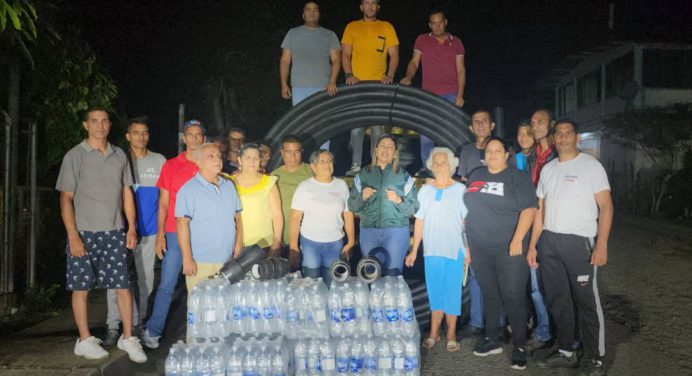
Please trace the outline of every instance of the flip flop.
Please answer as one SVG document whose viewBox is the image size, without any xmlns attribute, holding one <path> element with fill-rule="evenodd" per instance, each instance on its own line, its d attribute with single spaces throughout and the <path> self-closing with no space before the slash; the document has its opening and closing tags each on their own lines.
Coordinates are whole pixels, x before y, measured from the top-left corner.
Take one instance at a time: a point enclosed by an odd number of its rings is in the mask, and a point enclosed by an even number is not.
<svg viewBox="0 0 692 376">
<path fill-rule="evenodd" d="M 427 337 L 423 342 L 422 347 L 427 350 L 429 350 L 436 344 L 440 341 L 440 340 L 439 336 L 437 339 L 431 337 Z"/>
<path fill-rule="evenodd" d="M 456 352 L 460 350 L 460 343 L 456 341 L 447 341 L 446 348 L 448 352 Z"/>
</svg>

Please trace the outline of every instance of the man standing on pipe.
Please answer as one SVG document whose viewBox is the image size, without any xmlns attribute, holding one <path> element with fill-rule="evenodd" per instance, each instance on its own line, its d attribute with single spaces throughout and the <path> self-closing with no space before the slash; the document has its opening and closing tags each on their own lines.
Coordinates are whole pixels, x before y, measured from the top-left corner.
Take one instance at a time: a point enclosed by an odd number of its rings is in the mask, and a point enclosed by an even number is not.
<svg viewBox="0 0 692 376">
<path fill-rule="evenodd" d="M 319 6 L 314 2 L 307 2 L 304 7 L 302 17 L 305 23 L 288 31 L 281 45 L 282 50 L 280 62 L 281 94 L 284 99 L 292 98 L 293 107 L 311 95 L 324 90 L 331 96 L 335 95 L 337 91 L 336 80 L 341 67 L 341 49 L 338 38 L 333 31 L 323 28 L 319 25 L 320 13 Z M 289 69 L 290 69 L 291 87 L 288 83 Z"/>
<path fill-rule="evenodd" d="M 132 299 L 129 274 L 127 269 L 128 249 L 135 249 L 137 240 L 134 197 L 131 189 L 132 181 L 128 159 L 123 150 L 109 143 L 108 137 L 111 126 L 108 110 L 94 106 L 86 111 L 83 125 L 88 137 L 64 156 L 55 189 L 60 191 L 60 209 L 68 240 L 67 248 L 66 289 L 72 292 L 72 308 L 79 335 L 73 354 L 89 359 L 102 359 L 109 355 L 101 346 L 101 341 L 90 334 L 87 311 L 89 291 L 94 288 L 116 289 L 118 307 L 123 325 L 123 333 L 117 342 L 118 348 L 127 352 L 131 360 L 143 364 L 147 359 L 137 337 L 132 335 Z M 126 231 L 123 213 L 127 223 Z"/>
<path fill-rule="evenodd" d="M 155 247 L 156 239 L 159 190 L 156 185 L 162 166 L 166 160 L 163 155 L 148 150 L 149 134 L 149 128 L 146 117 L 140 117 L 131 120 L 127 129 L 126 138 L 130 145 L 130 169 L 126 172 L 132 176 L 136 208 L 137 233 L 139 240 L 134 255 L 134 261 L 137 278 L 137 288 L 134 295 L 133 324 L 137 328 L 146 316 L 148 298 L 153 290 L 154 281 Z M 106 322 L 108 329 L 103 341 L 104 345 L 115 345 L 119 336 L 118 329 L 121 320 L 117 306 L 117 298 L 114 290 L 107 290 L 107 305 L 108 309 Z"/>
<path fill-rule="evenodd" d="M 384 84 L 392 84 L 399 61 L 399 41 L 394 28 L 389 22 L 378 20 L 377 15 L 380 8 L 379 0 L 361 0 L 360 9 L 363 14 L 363 18 L 349 23 L 346 27 L 341 41 L 342 47 L 342 64 L 346 79 L 346 84 L 353 85 L 361 81 L 379 81 Z M 362 159 L 362 151 L 365 132 L 365 128 L 359 128 L 351 131 L 352 167 L 345 175 L 354 176 L 360 171 Z M 373 126 L 370 128 L 371 134 L 371 155 L 374 148 L 374 143 L 384 131 L 384 126 Z"/>
<path fill-rule="evenodd" d="M 223 164 L 220 151 L 214 144 L 203 144 L 193 154 L 199 171 L 195 176 L 182 186 L 178 193 L 175 212 L 178 240 L 183 258 L 183 274 L 185 274 L 188 293 L 201 281 L 217 273 L 231 256 L 239 253 L 242 247 L 242 228 L 240 200 L 234 185 L 231 181 L 219 176 Z M 187 264 L 185 260 L 192 261 Z"/>
<path fill-rule="evenodd" d="M 158 257 L 162 259 L 160 280 L 155 297 L 153 309 L 151 316 L 145 325 L 145 329 L 142 334 L 144 346 L 154 349 L 159 347 L 159 339 L 162 334 L 172 299 L 184 261 L 178 241 L 176 222 L 174 217 L 177 194 L 180 188 L 197 173 L 198 167 L 195 163 L 193 152 L 205 141 L 205 127 L 197 120 L 189 120 L 183 126 L 183 141 L 186 146 L 186 150 L 177 156 L 168 160 L 163 166 L 157 184 L 160 193 L 159 200 L 157 241 L 155 249 Z"/>
<path fill-rule="evenodd" d="M 399 82 L 403 85 L 410 85 L 421 63 L 423 64 L 422 83 L 422 89 L 440 96 L 459 107 L 464 106 L 464 93 L 466 74 L 464 59 L 465 49 L 460 39 L 449 33 L 446 28 L 448 23 L 445 13 L 440 10 L 434 10 L 429 13 L 429 23 L 430 33 L 422 34 L 418 36 L 414 45 L 413 56 L 408 65 L 405 77 Z M 416 176 L 426 173 L 425 164 L 434 145 L 431 139 L 420 133 L 421 161 L 423 166 Z"/>
</svg>

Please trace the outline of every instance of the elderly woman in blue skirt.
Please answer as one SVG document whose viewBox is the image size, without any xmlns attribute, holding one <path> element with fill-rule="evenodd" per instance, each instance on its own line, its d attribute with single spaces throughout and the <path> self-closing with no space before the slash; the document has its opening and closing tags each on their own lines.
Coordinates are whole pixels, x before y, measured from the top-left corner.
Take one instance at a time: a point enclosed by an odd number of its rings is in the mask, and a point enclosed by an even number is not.
<svg viewBox="0 0 692 376">
<path fill-rule="evenodd" d="M 453 180 L 452 175 L 460 162 L 448 148 L 437 147 L 432 150 L 426 164 L 435 177 L 420 189 L 418 196 L 420 207 L 415 216 L 413 246 L 405 260 L 405 264 L 410 267 L 415 263 L 422 239 L 424 243 L 425 275 L 431 313 L 431 334 L 423 341 L 423 347 L 429 349 L 442 339 L 439 332 L 443 317 L 446 317 L 447 328 L 446 341 L 446 349 L 451 352 L 459 351 L 460 345 L 456 338 L 456 326 L 457 318 L 461 313 L 462 280 L 465 266 L 470 263 L 470 256 L 464 247 L 462 239 L 463 222 L 467 212 L 463 199 L 466 186 Z"/>
</svg>

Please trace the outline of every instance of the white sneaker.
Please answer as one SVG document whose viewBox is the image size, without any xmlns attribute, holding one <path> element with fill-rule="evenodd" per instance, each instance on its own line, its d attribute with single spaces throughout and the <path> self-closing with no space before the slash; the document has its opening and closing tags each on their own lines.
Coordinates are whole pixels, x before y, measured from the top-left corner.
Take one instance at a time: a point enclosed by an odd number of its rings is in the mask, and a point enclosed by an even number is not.
<svg viewBox="0 0 692 376">
<path fill-rule="evenodd" d="M 121 350 L 127 352 L 129 357 L 131 361 L 138 363 L 143 363 L 147 361 L 147 357 L 143 350 L 139 339 L 135 336 L 131 336 L 125 340 L 122 335 L 118 340 L 117 347 Z"/>
<path fill-rule="evenodd" d="M 160 336 L 151 336 L 149 333 L 148 329 L 145 329 L 142 334 L 142 339 L 144 346 L 151 349 L 155 349 L 159 347 L 159 342 Z"/>
<path fill-rule="evenodd" d="M 347 176 L 353 177 L 353 176 L 357 175 L 361 168 L 359 165 L 355 164 L 353 164 L 350 169 L 344 174 Z"/>
<path fill-rule="evenodd" d="M 109 353 L 101 347 L 101 340 L 93 336 L 92 336 L 82 341 L 78 339 L 75 345 L 74 352 L 75 355 L 84 357 L 85 358 L 91 360 L 103 359 L 109 356 Z"/>
</svg>

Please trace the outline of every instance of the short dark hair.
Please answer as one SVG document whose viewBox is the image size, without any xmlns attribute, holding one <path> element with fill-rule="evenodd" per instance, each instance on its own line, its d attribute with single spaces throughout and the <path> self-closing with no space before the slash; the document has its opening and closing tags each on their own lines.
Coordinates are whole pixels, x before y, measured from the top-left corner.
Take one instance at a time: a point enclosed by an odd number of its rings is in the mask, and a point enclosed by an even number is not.
<svg viewBox="0 0 692 376">
<path fill-rule="evenodd" d="M 281 149 L 287 143 L 296 143 L 302 146 L 302 142 L 301 141 L 297 136 L 293 135 L 285 135 L 281 140 Z"/>
<path fill-rule="evenodd" d="M 246 131 L 242 128 L 237 127 L 233 127 L 232 129 L 231 127 L 227 133 L 227 135 L 230 135 L 231 132 L 235 132 L 240 133 L 244 136 L 242 137 L 246 137 Z"/>
<path fill-rule="evenodd" d="M 252 143 L 244 143 L 240 148 L 238 152 L 238 157 L 242 157 L 245 152 L 252 149 L 256 150 L 261 154 L 258 143 L 254 143 L 250 142 Z"/>
<path fill-rule="evenodd" d="M 567 118 L 563 118 L 556 121 L 554 128 L 561 124 L 570 124 L 572 127 L 575 134 L 579 134 L 579 127 L 577 122 L 571 119 Z"/>
<path fill-rule="evenodd" d="M 488 114 L 490 122 L 494 122 L 492 111 L 482 108 L 473 112 L 471 116 L 472 117 L 477 114 L 480 113 L 484 113 Z"/>
<path fill-rule="evenodd" d="M 88 121 L 88 118 L 90 113 L 99 111 L 106 112 L 110 121 L 110 114 L 111 116 L 109 109 L 104 106 L 98 105 L 94 105 L 88 107 L 83 116 L 83 120 L 84 122 Z"/>
<path fill-rule="evenodd" d="M 127 132 L 129 132 L 133 125 L 136 124 L 140 124 L 144 125 L 148 128 L 149 128 L 148 117 L 144 115 L 138 117 L 132 118 L 128 121 Z"/>
<path fill-rule="evenodd" d="M 492 141 L 496 141 L 500 143 L 502 145 L 505 152 L 510 152 L 511 150 L 511 148 L 508 142 L 502 138 L 500 137 L 495 136 L 491 136 L 486 143 L 486 147 L 487 149 L 487 145 Z"/>
<path fill-rule="evenodd" d="M 543 112 L 547 114 L 549 118 L 549 122 L 551 122 L 555 120 L 555 117 L 553 111 L 549 109 L 545 108 L 540 108 L 536 110 L 535 109 L 534 114 L 538 112 Z"/>
<path fill-rule="evenodd" d="M 439 8 L 433 8 L 429 10 L 428 14 L 428 18 L 429 18 L 433 15 L 438 14 L 442 14 L 445 19 L 447 18 L 446 15 L 445 11 Z"/>
<path fill-rule="evenodd" d="M 267 141 L 263 140 L 256 140 L 255 143 L 261 146 L 266 146 L 270 148 L 271 150 L 271 146 Z"/>
</svg>

